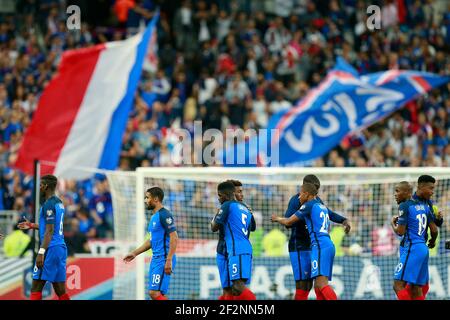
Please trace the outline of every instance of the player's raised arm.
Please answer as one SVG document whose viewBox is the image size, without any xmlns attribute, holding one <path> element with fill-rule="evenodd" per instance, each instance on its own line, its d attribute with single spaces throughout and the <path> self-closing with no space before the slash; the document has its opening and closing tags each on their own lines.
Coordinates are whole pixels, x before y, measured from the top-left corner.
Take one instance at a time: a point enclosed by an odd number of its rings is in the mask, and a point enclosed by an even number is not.
<svg viewBox="0 0 450 320">
<path fill-rule="evenodd" d="M 147 251 L 151 249 L 151 242 L 148 240 L 146 240 L 142 245 L 126 255 L 123 259 L 124 262 L 130 262 L 137 256 L 142 253 Z"/>
<path fill-rule="evenodd" d="M 220 209 L 218 209 L 217 212 L 211 221 L 210 228 L 211 226 L 211 231 L 213 232 L 217 232 L 219 229 L 219 225 L 216 221 L 216 219 L 220 211 Z"/>
<path fill-rule="evenodd" d="M 394 216 L 391 221 L 391 226 L 394 231 L 397 235 L 403 236 L 406 232 L 406 228 L 407 222 L 408 212 L 409 208 L 406 202 L 402 202 L 404 203 L 400 203 L 399 210 L 399 216 Z"/>
<path fill-rule="evenodd" d="M 342 216 L 328 208 L 328 212 L 330 220 L 336 223 L 341 224 L 344 226 L 344 230 L 347 235 L 349 233 L 351 229 L 351 225 L 349 221 L 346 217 Z"/>
<path fill-rule="evenodd" d="M 288 227 L 293 225 L 298 222 L 301 218 L 296 215 L 298 214 L 294 214 L 288 218 L 278 216 L 274 214 L 272 214 L 271 221 L 273 222 L 277 222 L 283 225 Z"/>
<path fill-rule="evenodd" d="M 38 230 L 39 228 L 39 224 L 30 222 L 30 221 L 23 216 L 23 219 L 26 220 L 17 224 L 18 228 L 22 230 L 34 229 Z"/>
</svg>

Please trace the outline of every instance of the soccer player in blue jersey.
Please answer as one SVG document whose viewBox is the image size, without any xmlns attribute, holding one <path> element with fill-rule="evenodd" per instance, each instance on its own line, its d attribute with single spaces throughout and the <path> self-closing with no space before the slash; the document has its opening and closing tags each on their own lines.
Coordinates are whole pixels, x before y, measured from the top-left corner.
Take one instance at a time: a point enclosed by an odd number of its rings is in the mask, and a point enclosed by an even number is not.
<svg viewBox="0 0 450 320">
<path fill-rule="evenodd" d="M 213 225 L 217 215 L 216 213 L 211 223 L 211 228 L 213 232 L 219 231 L 219 239 L 216 251 L 216 262 L 218 267 L 221 284 L 223 290 L 219 300 L 233 300 L 232 287 L 228 265 L 228 256 L 226 248 L 225 237 L 225 233 L 223 227 L 220 225 L 215 225 L 219 228 L 214 229 Z M 243 203 L 244 196 L 242 183 L 238 180 L 227 180 L 227 182 L 231 182 L 235 186 L 234 197 L 236 201 Z M 252 214 L 251 227 L 250 231 L 254 231 L 256 228 L 256 224 Z M 250 211 L 252 210 L 246 205 Z M 221 210 L 219 208 L 218 212 Z"/>
<path fill-rule="evenodd" d="M 301 220 L 305 221 L 311 241 L 311 277 L 314 281 L 315 292 L 320 292 L 324 300 L 337 300 L 337 296 L 331 286 L 328 285 L 328 281 L 332 279 L 332 269 L 335 252 L 335 247 L 328 233 L 330 217 L 329 216 L 329 211 L 326 206 L 321 203 L 317 198 L 318 189 L 313 183 L 303 183 L 299 197 L 301 208 L 288 218 L 272 215 L 272 221 L 289 227 L 297 223 Z"/>
<path fill-rule="evenodd" d="M 171 212 L 162 206 L 162 202 L 164 198 L 164 193 L 162 189 L 158 187 L 152 187 L 146 190 L 145 199 L 146 208 L 153 211 L 152 217 L 148 226 L 148 230 L 151 234 L 151 240 L 147 240 L 139 247 L 127 255 L 123 260 L 126 262 L 130 262 L 137 256 L 142 253 L 152 249 L 152 257 L 149 272 L 149 294 L 152 300 L 168 300 L 167 295 L 171 276 L 176 265 L 176 255 L 175 255 L 178 239 L 176 228 L 173 216 Z"/>
<path fill-rule="evenodd" d="M 310 291 L 313 285 L 313 280 L 311 277 L 311 242 L 308 230 L 304 220 L 300 220 L 290 227 L 291 231 L 291 235 L 289 241 L 289 254 L 296 284 L 296 292 L 294 298 L 296 300 L 307 300 Z M 301 195 L 297 192 L 290 200 L 284 216 L 288 218 L 293 215 L 299 210 L 301 206 L 299 196 Z M 344 224 L 345 233 L 349 233 L 351 227 L 349 221 L 333 211 L 329 210 L 330 220 L 336 223 Z M 303 177 L 303 183 L 313 183 L 319 191 L 320 185 L 320 180 L 314 175 L 310 174 Z M 315 289 L 316 296 L 319 301 L 325 299 L 319 289 Z M 323 203 L 321 199 L 317 197 L 318 200 Z"/>
<path fill-rule="evenodd" d="M 252 228 L 252 213 L 245 205 L 235 200 L 235 187 L 233 183 L 229 181 L 225 181 L 218 185 L 218 196 L 221 207 L 211 224 L 211 228 L 214 232 L 222 229 L 224 233 L 224 237 L 228 261 L 228 270 L 230 279 L 232 284 L 231 287 L 233 296 L 233 300 L 255 300 L 256 298 L 252 291 L 245 286 L 251 282 L 252 256 L 252 246 L 249 240 L 249 235 Z"/>
<path fill-rule="evenodd" d="M 41 178 L 40 189 L 41 201 L 42 205 L 40 209 L 39 224 L 33 223 L 27 220 L 18 224 L 18 227 L 23 230 L 30 229 L 35 229 L 39 230 L 39 249 L 32 275 L 31 300 L 42 300 L 42 291 L 47 281 L 52 283 L 55 292 L 60 300 L 71 300 L 65 289 L 66 272 L 67 249 L 63 233 L 63 223 L 65 211 L 62 201 L 55 195 L 57 183 L 57 178 L 53 175 L 46 175 Z"/>
<path fill-rule="evenodd" d="M 433 248 L 438 234 L 438 230 L 431 212 L 427 205 L 411 199 L 412 187 L 408 182 L 404 181 L 395 186 L 395 198 L 399 206 L 399 215 L 392 218 L 391 225 L 397 235 L 403 236 L 400 245 L 400 261 L 395 270 L 393 287 L 399 300 L 424 300 L 422 288 L 427 282 L 429 252 L 428 248 Z M 426 243 L 427 239 L 427 231 L 428 227 L 430 228 L 431 238 L 428 242 L 428 247 Z M 410 286 L 410 294 L 406 286 L 408 282 Z"/>
<path fill-rule="evenodd" d="M 441 227 L 443 223 L 443 217 L 442 213 L 434 203 L 431 199 L 434 193 L 435 184 L 436 182 L 435 178 L 429 175 L 421 175 L 418 179 L 417 191 L 413 194 L 413 200 L 418 201 L 428 206 L 435 222 L 436 226 Z M 428 292 L 429 288 L 429 275 L 427 269 L 426 284 L 422 288 L 423 294 L 425 298 Z M 410 287 L 409 285 L 405 286 L 409 289 Z"/>
</svg>

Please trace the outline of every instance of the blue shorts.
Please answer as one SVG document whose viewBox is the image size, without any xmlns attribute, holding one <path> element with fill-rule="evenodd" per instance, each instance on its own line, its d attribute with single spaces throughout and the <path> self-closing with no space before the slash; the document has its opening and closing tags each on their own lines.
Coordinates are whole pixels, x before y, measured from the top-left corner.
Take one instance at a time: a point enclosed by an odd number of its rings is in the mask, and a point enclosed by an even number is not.
<svg viewBox="0 0 450 320">
<path fill-rule="evenodd" d="M 418 285 L 422 286 L 426 284 L 428 280 L 428 268 L 429 252 L 428 248 L 425 243 L 419 243 L 415 244 L 411 244 L 407 247 L 400 250 L 400 263 L 396 266 L 394 276 L 394 280 L 401 280 L 411 284 Z"/>
<path fill-rule="evenodd" d="M 166 295 L 168 291 L 171 275 L 167 275 L 164 271 L 166 260 L 166 256 L 161 256 L 159 257 L 152 257 L 151 262 L 149 269 L 149 290 L 155 291 L 159 291 L 163 294 Z M 174 271 L 176 264 L 176 256 L 174 255 L 172 259 L 172 272 Z"/>
<path fill-rule="evenodd" d="M 316 245 L 312 246 L 311 255 L 311 278 L 315 278 L 318 276 L 326 276 L 330 282 L 332 278 L 332 270 L 335 253 L 335 248 L 333 244 L 324 247 L 320 245 L 320 247 Z"/>
<path fill-rule="evenodd" d="M 216 261 L 219 272 L 220 279 L 222 288 L 229 288 L 232 286 L 229 272 L 228 267 L 228 261 L 227 257 L 221 254 L 217 253 L 216 257 Z"/>
<path fill-rule="evenodd" d="M 240 254 L 242 255 L 229 256 L 228 261 L 228 268 L 230 275 L 231 282 L 240 279 L 246 280 L 246 284 L 249 284 L 251 280 L 252 262 L 252 254 Z"/>
<path fill-rule="evenodd" d="M 44 264 L 42 269 L 38 269 L 35 262 L 32 278 L 35 280 L 43 280 L 48 281 L 53 283 L 66 281 L 66 269 L 67 251 L 67 247 L 63 245 L 58 245 L 47 248 L 47 249 L 44 255 Z"/>
<path fill-rule="evenodd" d="M 310 249 L 305 251 L 297 251 L 289 252 L 290 259 L 294 277 L 295 281 L 306 280 L 311 280 L 311 253 Z"/>
</svg>

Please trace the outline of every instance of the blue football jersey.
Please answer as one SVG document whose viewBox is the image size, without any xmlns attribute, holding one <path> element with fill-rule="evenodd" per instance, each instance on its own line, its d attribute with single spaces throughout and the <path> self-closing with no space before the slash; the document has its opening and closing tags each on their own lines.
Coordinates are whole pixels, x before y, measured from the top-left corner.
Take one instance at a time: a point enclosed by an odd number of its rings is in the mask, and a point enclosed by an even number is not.
<svg viewBox="0 0 450 320">
<path fill-rule="evenodd" d="M 254 221 L 252 214 L 244 204 L 234 200 L 223 203 L 215 221 L 223 227 L 224 231 L 224 236 L 228 255 L 231 256 L 242 254 L 252 254 L 252 248 L 249 237 Z"/>
<path fill-rule="evenodd" d="M 303 204 L 297 212 L 295 213 L 297 217 L 305 221 L 308 229 L 311 240 L 311 245 L 317 245 L 322 246 L 333 245 L 331 240 L 328 232 L 330 224 L 329 212 L 326 206 L 321 203 L 318 199 L 313 199 Z"/>
<path fill-rule="evenodd" d="M 432 214 L 432 218 L 436 225 L 440 227 L 443 223 L 443 218 L 439 219 L 438 220 L 434 214 L 433 209 L 434 202 L 430 199 L 429 200 L 419 197 L 415 192 L 411 200 L 413 200 L 419 202 L 428 206 L 430 211 Z"/>
<path fill-rule="evenodd" d="M 53 235 L 48 247 L 59 245 L 66 245 L 64 240 L 63 227 L 64 218 L 65 210 L 64 206 L 61 200 L 57 196 L 53 196 L 47 199 L 40 209 L 39 228 L 39 239 L 40 245 L 42 245 L 44 238 L 46 227 L 49 223 L 54 225 L 54 230 Z"/>
<path fill-rule="evenodd" d="M 303 218 L 292 227 L 292 232 L 289 241 L 289 251 L 291 252 L 299 250 L 310 250 L 311 241 L 308 229 L 305 221 Z M 299 198 L 299 194 L 295 194 L 297 195 L 292 196 L 289 202 L 288 207 L 285 213 L 285 217 L 288 218 L 297 212 L 301 207 Z M 329 221 L 330 220 L 337 223 L 342 223 L 346 218 L 327 208 L 329 217 Z M 322 200 L 318 197 L 315 198 L 320 204 L 324 205 Z"/>
<path fill-rule="evenodd" d="M 151 242 L 153 257 L 167 256 L 169 251 L 170 239 L 169 234 L 177 230 L 176 228 L 173 216 L 171 212 L 165 208 L 162 208 L 152 215 L 150 222 L 148 226 L 148 230 L 151 234 Z"/>
<path fill-rule="evenodd" d="M 431 213 L 429 207 L 425 204 L 411 199 L 401 203 L 399 206 L 399 218 L 397 224 L 406 226 L 406 232 L 402 240 L 402 245 L 412 244 L 419 243 L 425 243 L 427 238 L 427 229 L 430 222 L 434 221 Z"/>
</svg>

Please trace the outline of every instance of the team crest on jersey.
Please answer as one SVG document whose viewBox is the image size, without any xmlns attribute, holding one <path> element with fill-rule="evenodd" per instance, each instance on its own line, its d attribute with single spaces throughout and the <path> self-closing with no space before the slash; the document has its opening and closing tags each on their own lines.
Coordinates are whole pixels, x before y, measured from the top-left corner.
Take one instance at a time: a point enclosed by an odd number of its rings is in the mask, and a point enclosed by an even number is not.
<svg viewBox="0 0 450 320">
<path fill-rule="evenodd" d="M 52 214 L 52 210 L 47 210 L 47 216 L 51 216 Z"/>
<path fill-rule="evenodd" d="M 168 217 L 166 220 L 167 224 L 170 224 L 168 225 L 172 224 L 173 220 L 172 218 Z"/>
</svg>

